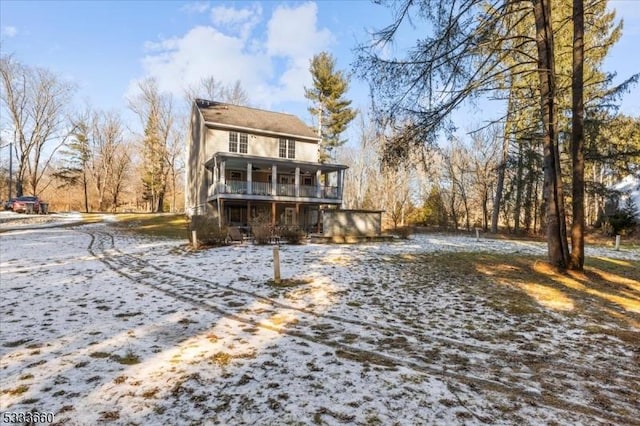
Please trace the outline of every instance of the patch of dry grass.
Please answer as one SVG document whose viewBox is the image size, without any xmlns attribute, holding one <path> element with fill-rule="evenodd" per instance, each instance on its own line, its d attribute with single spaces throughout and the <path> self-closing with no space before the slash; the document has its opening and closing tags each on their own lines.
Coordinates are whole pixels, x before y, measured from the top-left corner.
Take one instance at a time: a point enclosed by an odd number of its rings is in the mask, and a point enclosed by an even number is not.
<svg viewBox="0 0 640 426">
<path fill-rule="evenodd" d="M 189 237 L 187 217 L 183 214 L 149 213 L 128 213 L 124 214 L 115 214 L 117 221 L 111 224 L 111 225 L 125 231 L 137 233 L 149 236 L 160 237 L 185 240 Z"/>
<path fill-rule="evenodd" d="M 584 315 L 593 321 L 600 322 L 610 320 L 624 326 L 640 327 L 640 262 L 599 257 L 587 259 L 583 272 L 563 271 L 553 267 L 542 258 L 531 256 L 479 253 L 447 253 L 441 254 L 418 255 L 415 260 L 398 256 L 395 261 L 408 264 L 433 276 L 442 276 L 465 284 L 465 291 L 480 295 L 494 308 L 516 315 L 529 315 L 547 309 L 571 315 Z"/>
<path fill-rule="evenodd" d="M 314 281 L 310 279 L 281 279 L 278 283 L 271 279 L 267 281 L 267 285 L 278 288 L 296 287 L 302 285 L 309 284 Z"/>
</svg>

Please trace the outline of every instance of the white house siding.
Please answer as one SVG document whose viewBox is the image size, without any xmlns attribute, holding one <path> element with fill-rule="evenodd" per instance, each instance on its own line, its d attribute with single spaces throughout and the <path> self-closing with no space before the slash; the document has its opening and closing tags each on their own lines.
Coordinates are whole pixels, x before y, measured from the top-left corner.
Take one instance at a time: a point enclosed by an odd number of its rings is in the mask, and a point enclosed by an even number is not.
<svg viewBox="0 0 640 426">
<path fill-rule="evenodd" d="M 279 158 L 279 137 L 273 137 L 248 133 L 248 155 L 271 158 Z M 206 153 L 210 156 L 218 152 L 229 152 L 229 130 L 212 129 L 210 127 L 207 131 L 207 144 Z M 300 140 L 296 140 L 295 149 L 295 160 L 311 162 L 317 162 L 317 143 Z"/>
</svg>

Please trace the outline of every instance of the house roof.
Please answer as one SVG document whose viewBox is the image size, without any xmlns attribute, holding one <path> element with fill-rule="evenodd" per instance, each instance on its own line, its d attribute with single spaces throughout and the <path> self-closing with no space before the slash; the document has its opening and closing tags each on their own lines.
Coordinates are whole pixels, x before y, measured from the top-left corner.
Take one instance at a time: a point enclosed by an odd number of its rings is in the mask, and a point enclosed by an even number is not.
<svg viewBox="0 0 640 426">
<path fill-rule="evenodd" d="M 200 99 L 196 99 L 195 102 L 199 110 L 207 125 L 243 129 L 286 136 L 292 136 L 319 141 L 320 137 L 307 125 L 297 117 L 291 114 L 282 113 L 212 101 Z"/>
</svg>

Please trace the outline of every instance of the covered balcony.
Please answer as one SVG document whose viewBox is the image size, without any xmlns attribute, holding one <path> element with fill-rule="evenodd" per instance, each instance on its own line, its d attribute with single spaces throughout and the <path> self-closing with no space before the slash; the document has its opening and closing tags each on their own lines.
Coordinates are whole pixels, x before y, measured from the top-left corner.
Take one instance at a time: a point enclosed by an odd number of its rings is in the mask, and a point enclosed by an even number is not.
<svg viewBox="0 0 640 426">
<path fill-rule="evenodd" d="M 205 165 L 207 169 L 208 191 L 207 197 L 208 201 L 219 199 L 310 202 L 328 204 L 342 204 L 342 190 L 346 166 L 342 165 L 305 162 L 285 159 L 258 157 L 240 154 L 228 153 L 217 153 Z"/>
</svg>

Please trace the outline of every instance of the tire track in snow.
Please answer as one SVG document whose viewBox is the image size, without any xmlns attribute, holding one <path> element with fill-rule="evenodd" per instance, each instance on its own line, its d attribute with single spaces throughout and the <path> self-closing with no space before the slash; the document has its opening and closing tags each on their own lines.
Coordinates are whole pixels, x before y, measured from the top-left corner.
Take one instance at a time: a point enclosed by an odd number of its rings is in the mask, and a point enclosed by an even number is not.
<svg viewBox="0 0 640 426">
<path fill-rule="evenodd" d="M 539 384 L 546 388 L 539 392 L 513 383 L 508 379 L 523 381 L 522 374 L 518 369 L 527 366 L 519 360 L 519 355 L 535 359 L 536 363 L 579 370 L 591 377 L 602 377 L 603 372 L 597 369 L 563 363 L 533 352 L 500 350 L 471 344 L 439 336 L 423 336 L 441 345 L 437 347 L 432 342 L 418 341 L 412 332 L 328 314 L 317 313 L 307 309 L 294 307 L 255 293 L 155 266 L 137 256 L 125 253 L 116 248 L 114 236 L 109 231 L 82 231 L 90 236 L 89 252 L 116 273 L 134 282 L 160 291 L 182 301 L 237 321 L 333 348 L 340 357 L 361 362 L 365 361 L 387 367 L 403 366 L 417 372 L 453 379 L 472 387 L 478 386 L 529 402 L 533 405 L 545 405 L 558 410 L 581 413 L 607 421 L 633 423 L 632 419 L 590 406 L 558 398 L 563 389 L 546 381 Z M 424 353 L 430 350 L 438 350 L 438 356 L 454 356 L 459 352 L 447 353 L 451 349 L 442 345 L 452 345 L 462 350 L 475 352 L 474 363 L 463 373 L 444 368 L 443 361 L 430 362 Z M 278 315 L 292 320 L 285 326 L 279 326 L 268 320 Z M 345 335 L 368 336 L 367 340 L 344 342 L 339 339 Z M 515 368 L 513 376 L 503 372 L 505 364 Z M 542 374 L 536 370 L 535 376 L 558 376 L 551 370 Z M 492 362 L 494 357 L 499 358 L 498 370 Z M 382 349 L 381 342 L 390 342 Z M 498 373 L 501 379 L 493 379 Z M 308 332 L 315 329 L 315 335 Z"/>
</svg>

